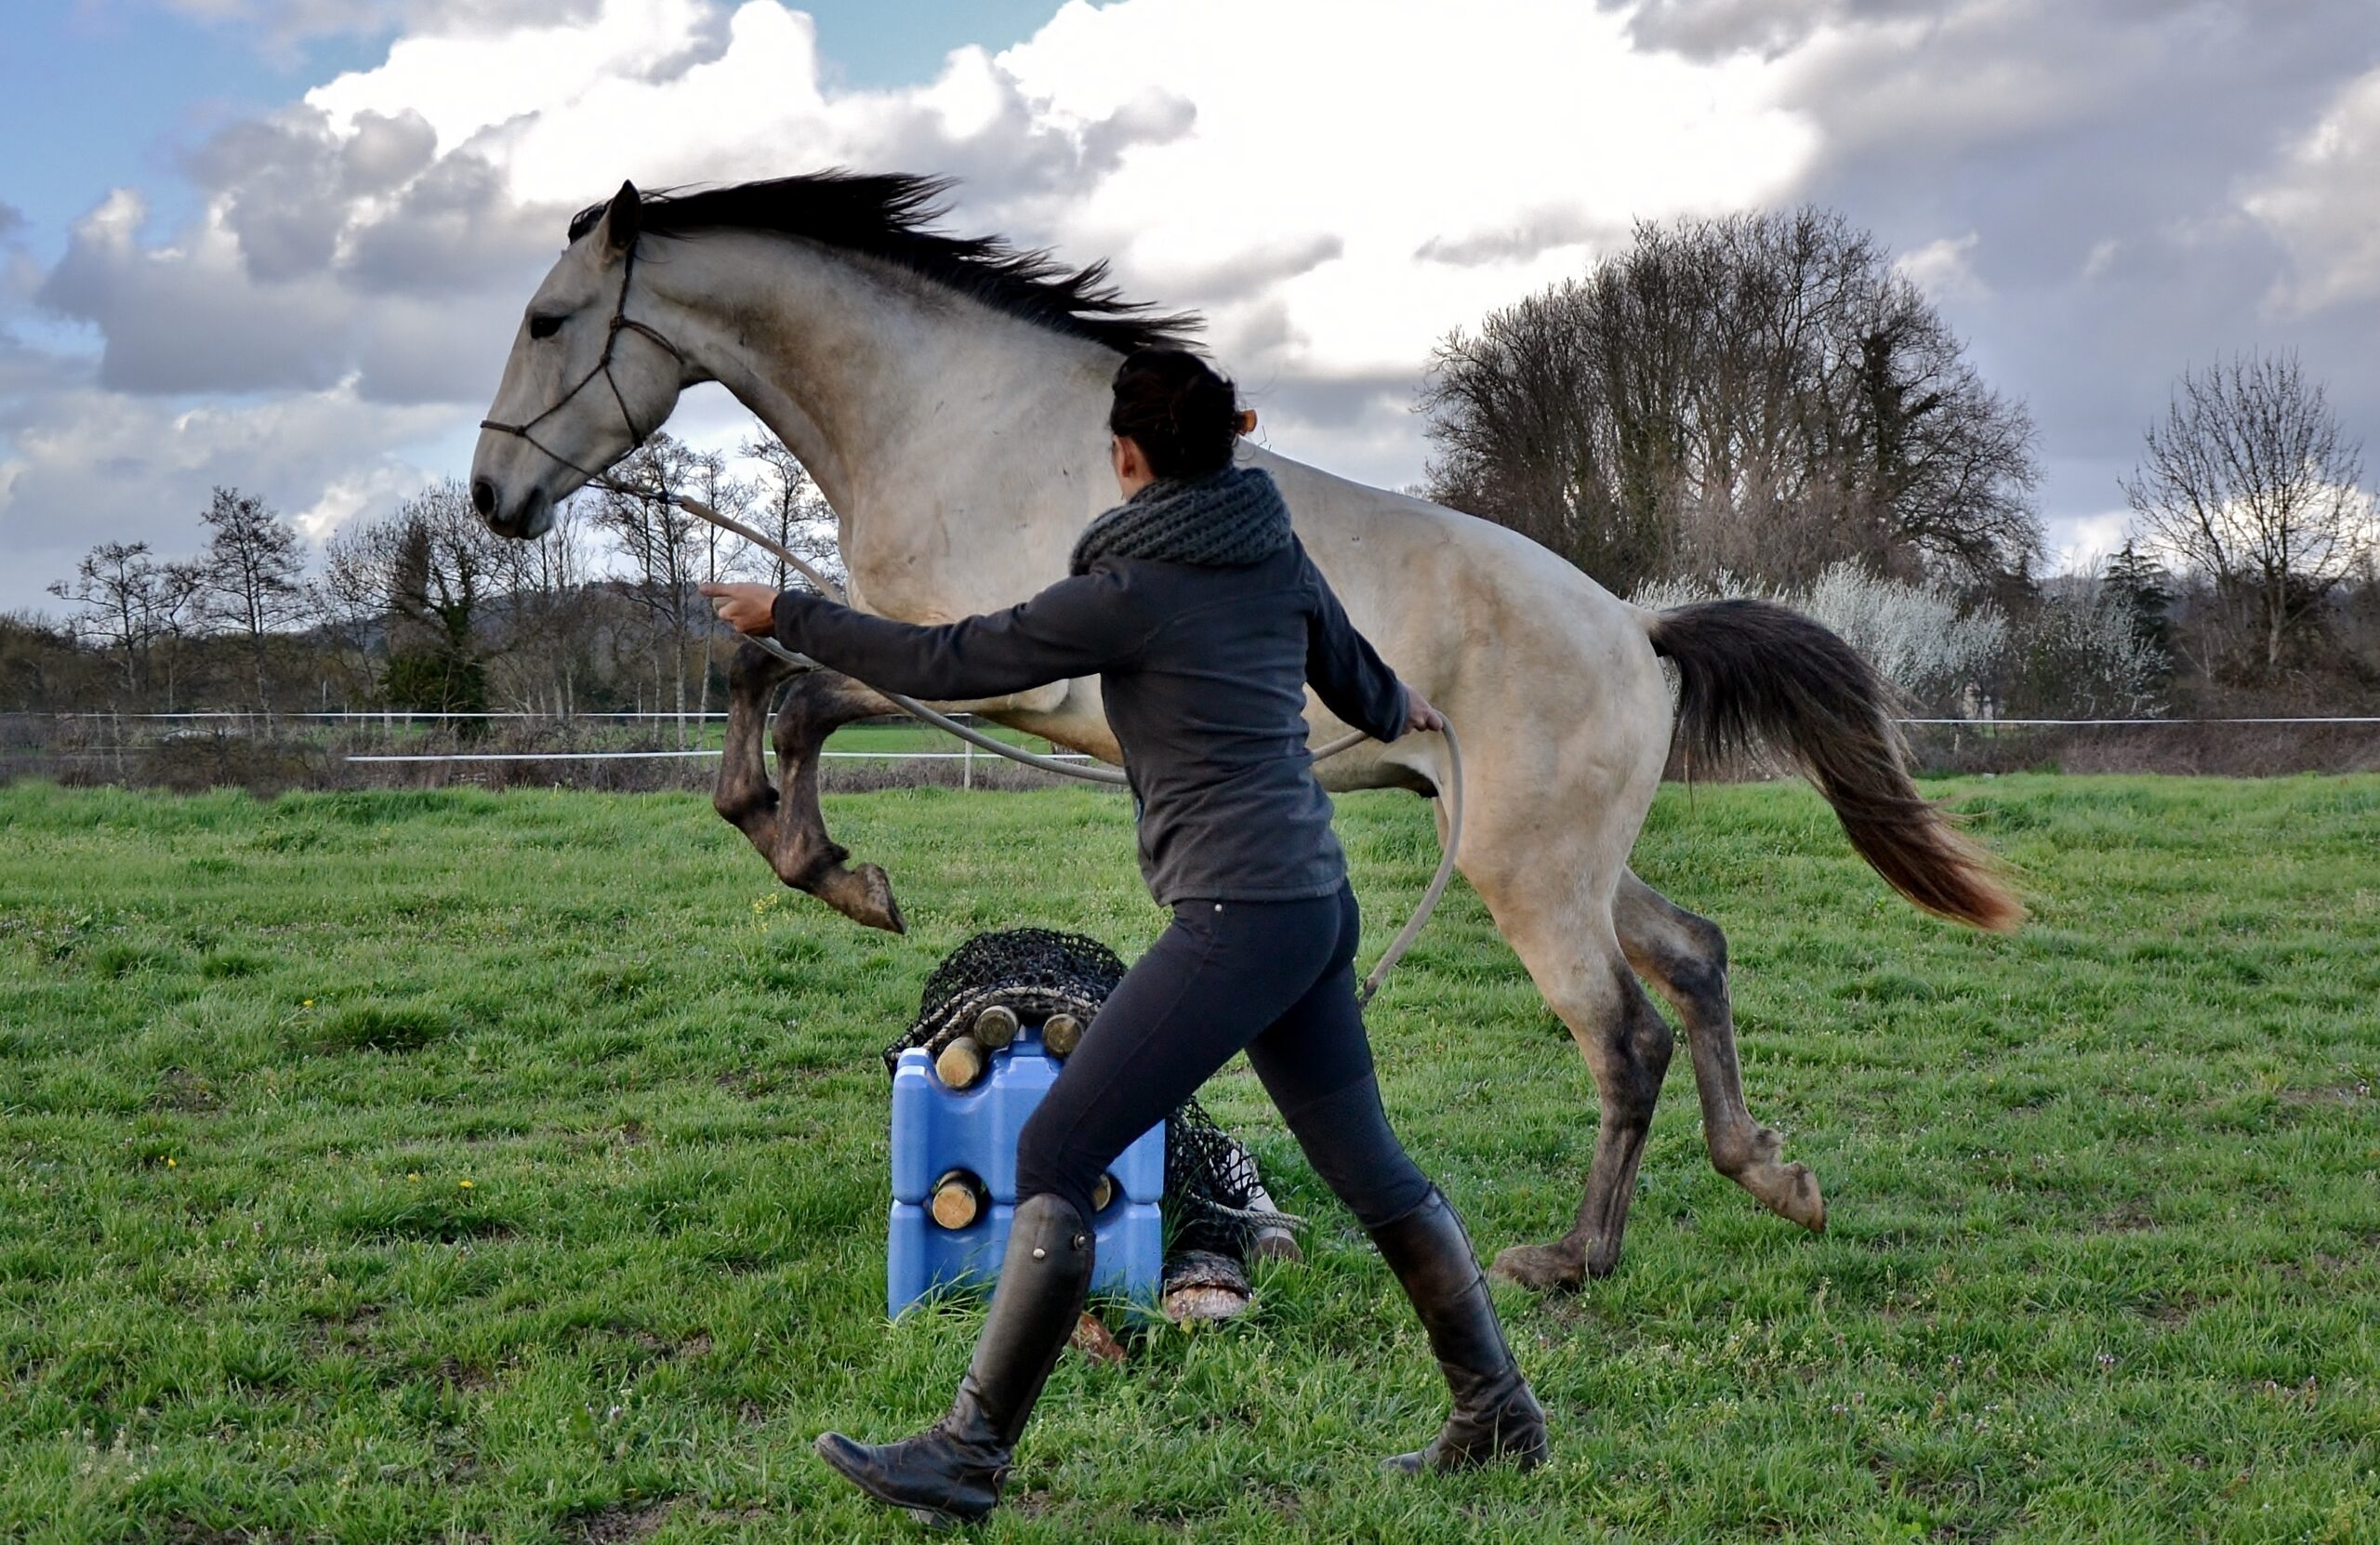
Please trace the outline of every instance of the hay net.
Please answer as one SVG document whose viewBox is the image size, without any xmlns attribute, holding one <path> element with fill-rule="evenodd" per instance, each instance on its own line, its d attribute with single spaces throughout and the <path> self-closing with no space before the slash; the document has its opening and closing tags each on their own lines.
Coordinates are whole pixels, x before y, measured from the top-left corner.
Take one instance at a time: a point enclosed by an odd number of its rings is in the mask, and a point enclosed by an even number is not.
<svg viewBox="0 0 2380 1545">
<path fill-rule="evenodd" d="M 1103 943 L 1083 935 L 1038 927 L 978 933 L 946 956 L 930 975 L 922 993 L 918 1019 L 882 1052 L 888 1076 L 895 1071 L 903 1050 L 919 1047 L 933 1056 L 970 1029 L 986 1008 L 1004 1005 L 1029 1026 L 1064 1011 L 1088 1025 L 1126 971 L 1123 961 Z M 1262 1194 L 1255 1164 L 1248 1152 L 1225 1133 L 1193 1097 L 1167 1118 L 1164 1211 L 1170 1250 L 1204 1249 L 1238 1256 L 1260 1226 L 1283 1222 L 1280 1214 L 1250 1208 Z"/>
</svg>

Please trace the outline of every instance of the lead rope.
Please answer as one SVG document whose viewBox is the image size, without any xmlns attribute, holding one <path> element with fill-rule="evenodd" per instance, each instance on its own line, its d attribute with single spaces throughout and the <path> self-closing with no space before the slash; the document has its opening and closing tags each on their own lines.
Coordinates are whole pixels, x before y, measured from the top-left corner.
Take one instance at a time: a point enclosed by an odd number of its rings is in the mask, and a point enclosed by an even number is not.
<svg viewBox="0 0 2380 1545">
<path fill-rule="evenodd" d="M 1461 758 L 1458 740 L 1450 725 L 1441 732 L 1448 749 L 1447 819 L 1442 858 L 1416 909 L 1356 990 L 1358 1007 L 1367 1006 L 1417 938 L 1450 883 L 1458 854 L 1462 825 Z M 906 713 L 982 749 L 1057 775 L 1106 785 L 1124 786 L 1129 782 L 1122 770 L 1061 761 L 998 740 L 909 697 L 879 688 L 871 688 Z M 830 600 L 844 602 L 842 588 L 807 561 L 756 529 L 684 495 L 661 495 L 600 475 L 588 480 L 599 487 L 631 497 L 666 499 L 685 512 L 753 543 L 790 565 Z M 750 640 L 785 661 L 808 671 L 823 668 L 818 663 L 783 645 L 773 638 L 756 637 Z M 1325 744 L 1311 755 L 1314 761 L 1325 760 L 1369 738 L 1359 730 Z"/>
</svg>

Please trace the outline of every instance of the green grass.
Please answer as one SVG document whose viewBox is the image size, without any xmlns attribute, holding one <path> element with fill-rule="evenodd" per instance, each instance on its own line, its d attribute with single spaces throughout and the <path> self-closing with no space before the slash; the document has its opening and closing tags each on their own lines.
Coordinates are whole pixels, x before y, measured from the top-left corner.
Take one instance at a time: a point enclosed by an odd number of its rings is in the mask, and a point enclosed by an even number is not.
<svg viewBox="0 0 2380 1545">
<path fill-rule="evenodd" d="M 806 1446 L 826 1425 L 883 1439 L 935 1416 L 965 1363 L 978 1310 L 954 1303 L 888 1325 L 881 1316 L 886 1089 L 876 1051 L 906 1023 L 931 963 L 975 930 L 1030 922 L 1087 930 L 1135 953 L 1160 923 L 1133 878 L 1124 802 L 1095 793 L 886 792 L 829 801 L 838 838 L 893 871 L 914 933 L 866 934 L 779 889 L 699 797 L 441 791 L 185 799 L 23 786 L 0 791 L 0 1539 L 858 1539 L 912 1535 L 826 1473 Z M 2004 779 L 1946 788 L 2029 879 L 2039 918 L 2007 941 L 1955 931 L 1886 896 L 1797 785 L 1666 791 L 1637 857 L 1647 878 L 1728 928 L 1751 1102 L 1825 1183 L 1831 1231 L 1815 1238 L 1761 1212 L 1702 1159 L 1686 1058 L 1673 1069 L 1618 1274 L 1567 1299 L 1501 1294 L 1516 1345 L 1556 1424 L 1545 1471 L 1393 1483 L 1372 1462 L 1434 1429 L 1443 1394 L 1396 1288 L 1297 1155 L 1243 1068 L 1217 1079 L 1210 1107 L 1253 1143 L 1286 1206 L 1317 1220 L 1307 1265 L 1272 1270 L 1241 1323 L 1151 1334 L 1117 1369 L 1063 1362 L 987 1539 L 2380 1539 L 2380 780 Z M 1594 1132 L 1591 1080 L 1475 901 L 1460 888 L 1371 1013 L 1392 1116 L 1489 1248 L 1557 1232 L 1573 1207 Z M 1342 801 L 1375 951 L 1421 887 L 1435 852 L 1419 802 L 1383 794 Z"/>
<path fill-rule="evenodd" d="M 913 721 L 903 723 L 846 726 L 837 730 L 827 742 L 826 749 L 837 751 L 915 751 L 957 752 L 966 749 L 963 742 L 943 731 L 922 723 Z M 1047 754 L 1057 748 L 1048 739 L 986 721 L 973 726 L 997 739 Z"/>
</svg>

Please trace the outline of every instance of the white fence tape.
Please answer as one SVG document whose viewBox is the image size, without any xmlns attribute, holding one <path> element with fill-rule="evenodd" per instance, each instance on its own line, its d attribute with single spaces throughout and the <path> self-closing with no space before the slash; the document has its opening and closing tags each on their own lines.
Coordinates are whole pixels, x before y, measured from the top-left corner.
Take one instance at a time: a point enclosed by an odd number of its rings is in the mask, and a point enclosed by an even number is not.
<svg viewBox="0 0 2380 1545">
<path fill-rule="evenodd" d="M 478 753 L 436 755 L 350 755 L 341 759 L 350 764 L 576 760 L 687 758 L 718 758 L 723 754 L 721 749 L 566 752 Z M 953 752 L 825 751 L 817 754 L 823 758 L 846 759 L 967 761 L 988 759 L 989 753 Z M 1087 755 L 1057 752 L 1052 759 L 1074 761 L 1091 761 Z"/>
<path fill-rule="evenodd" d="M 2012 719 L 1980 720 L 1914 718 L 1897 719 L 1894 722 L 1907 726 L 1954 727 L 1980 731 L 2005 728 L 2060 727 L 2138 727 L 2229 725 L 2276 726 L 2380 725 L 2380 716 L 2286 717 L 2181 719 Z M 717 758 L 724 753 L 718 749 L 619 751 L 349 755 L 342 759 L 350 764 L 596 760 L 654 759 Z M 818 753 L 823 759 L 892 761 L 909 760 L 972 762 L 980 754 L 970 751 L 936 752 L 828 751 Z M 1088 762 L 1093 759 L 1078 753 L 1055 752 L 1055 759 Z M 648 718 L 669 718 L 674 716 L 644 715 Z M 455 715 L 450 717 L 511 717 Z"/>
</svg>

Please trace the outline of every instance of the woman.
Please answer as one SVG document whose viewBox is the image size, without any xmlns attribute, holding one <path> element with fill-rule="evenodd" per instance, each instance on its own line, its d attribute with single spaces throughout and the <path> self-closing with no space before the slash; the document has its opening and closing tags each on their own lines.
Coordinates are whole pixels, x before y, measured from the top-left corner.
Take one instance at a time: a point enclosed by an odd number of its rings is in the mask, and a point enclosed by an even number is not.
<svg viewBox="0 0 2380 1545">
<path fill-rule="evenodd" d="M 1112 461 L 1124 502 L 1089 524 L 1073 549 L 1070 576 L 1012 610 L 937 627 L 913 627 L 763 586 L 704 586 L 722 619 L 879 688 L 940 700 L 987 698 L 1096 672 L 1132 787 L 1144 878 L 1174 921 L 1117 985 L 1020 1137 L 1016 1209 L 997 1288 L 970 1369 L 946 1417 L 920 1436 L 878 1447 L 827 1433 L 816 1445 L 827 1462 L 878 1499 L 946 1519 L 974 1520 L 995 1505 L 1016 1440 L 1079 1314 L 1092 1273 L 1091 1188 L 1121 1152 L 1242 1049 L 1317 1172 L 1360 1220 L 1408 1292 L 1453 1392 L 1453 1415 L 1429 1446 L 1386 1462 L 1406 1471 L 1461 1469 L 1504 1456 L 1532 1466 L 1545 1455 L 1543 1416 L 1512 1358 L 1461 1221 L 1398 1144 L 1384 1117 L 1354 988 L 1358 915 L 1326 796 L 1312 775 L 1302 716 L 1308 681 L 1335 714 L 1381 740 L 1444 727 L 1438 713 L 1394 675 L 1356 630 L 1293 535 L 1287 508 L 1265 471 L 1231 465 L 1242 418 L 1231 384 L 1185 351 L 1145 349 L 1126 360 L 1114 380 Z"/>
</svg>

